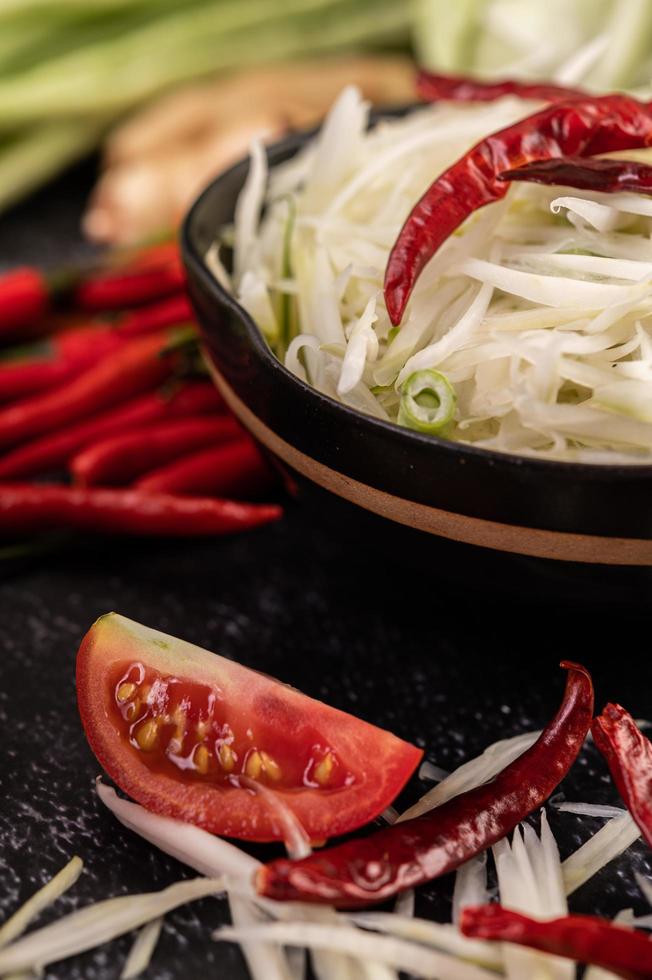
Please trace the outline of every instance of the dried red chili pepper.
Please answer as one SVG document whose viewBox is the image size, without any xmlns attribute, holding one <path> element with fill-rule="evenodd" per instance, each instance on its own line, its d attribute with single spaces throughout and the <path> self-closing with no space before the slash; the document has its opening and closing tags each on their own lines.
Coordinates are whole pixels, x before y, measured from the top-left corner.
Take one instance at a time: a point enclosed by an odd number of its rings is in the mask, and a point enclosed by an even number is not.
<svg viewBox="0 0 652 980">
<path fill-rule="evenodd" d="M 50 293 L 48 283 L 45 277 L 38 269 L 26 266 L 11 270 L 0 276 L 0 338 L 12 337 L 17 329 L 30 324 L 42 318 L 49 309 L 50 301 Z"/>
<path fill-rule="evenodd" d="M 149 492 L 156 492 L 204 494 L 248 499 L 257 498 L 272 488 L 274 481 L 274 475 L 257 448 L 250 439 L 242 439 L 220 446 L 212 446 L 199 452 L 183 456 L 168 465 L 142 477 L 136 484 L 136 488 Z"/>
<path fill-rule="evenodd" d="M 585 97 L 587 93 L 580 89 L 561 86 L 546 82 L 533 82 L 511 79 L 484 81 L 465 76 L 447 75 L 435 73 L 420 69 L 417 74 L 416 85 L 419 96 L 426 101 L 437 101 L 442 100 L 468 102 L 490 102 L 509 95 L 517 96 L 523 99 L 556 102 L 567 100 L 571 98 Z"/>
<path fill-rule="evenodd" d="M 199 497 L 177 497 L 166 494 L 148 494 L 132 489 L 83 488 L 54 485 L 19 484 L 0 484 L 0 532 L 17 535 L 52 529 L 68 529 L 140 535 L 196 536 L 229 533 L 255 527 L 278 519 L 283 513 L 277 505 L 262 505 Z"/>
<path fill-rule="evenodd" d="M 536 920 L 497 905 L 488 905 L 479 907 L 467 907 L 462 912 L 460 926 L 464 935 L 472 938 L 503 941 L 525 946 L 544 952 L 600 967 L 628 980 L 643 980 L 652 978 L 652 942 L 646 935 L 593 916 L 573 915 L 546 921 Z"/>
<path fill-rule="evenodd" d="M 155 264 L 138 267 L 105 272 L 88 278 L 77 286 L 73 295 L 73 302 L 80 308 L 91 311 L 102 311 L 126 308 L 150 302 L 179 291 L 185 287 L 185 274 L 180 258 L 176 254 L 160 265 Z"/>
<path fill-rule="evenodd" d="M 652 106 L 624 95 L 601 96 L 552 105 L 482 140 L 435 181 L 411 211 L 391 251 L 385 274 L 385 301 L 392 323 L 399 324 L 415 283 L 425 265 L 443 243 L 468 216 L 478 209 L 505 196 L 509 185 L 499 179 L 499 174 L 532 161 L 569 156 L 587 156 L 613 151 L 644 147 L 652 143 Z"/>
<path fill-rule="evenodd" d="M 4 448 L 21 441 L 46 433 L 159 385 L 167 378 L 178 359 L 176 354 L 158 356 L 174 334 L 167 332 L 129 341 L 109 358 L 93 366 L 81 375 L 62 387 L 18 403 L 0 411 L 0 447 Z"/>
<path fill-rule="evenodd" d="M 455 797 L 433 810 L 416 818 L 397 823 L 367 837 L 317 852 L 300 861 L 280 859 L 262 867 L 256 876 L 259 894 L 279 900 L 296 900 L 329 904 L 349 908 L 382 901 L 399 892 L 450 872 L 509 833 L 517 824 L 546 800 L 566 774 L 577 756 L 587 734 L 593 713 L 593 689 L 590 675 L 583 666 L 564 661 L 561 665 L 569 670 L 564 698 L 557 713 L 532 747 L 498 774 L 492 781 Z"/>
<path fill-rule="evenodd" d="M 172 460 L 176 460 L 201 447 L 229 442 L 242 436 L 242 429 L 233 417 L 205 416 L 166 421 L 140 429 L 132 427 L 89 446 L 73 457 L 70 463 L 71 474 L 79 484 L 88 486 L 128 484 L 141 475 Z M 174 488 L 170 488 L 167 492 L 174 492 Z"/>
<path fill-rule="evenodd" d="M 607 704 L 602 713 L 592 722 L 592 733 L 596 745 L 606 760 L 619 793 L 646 840 L 652 847 L 652 744 L 641 732 L 632 716 L 619 704 Z"/>
<path fill-rule="evenodd" d="M 548 185 L 561 185 L 581 189 L 604 192 L 629 191 L 646 194 L 652 194 L 652 166 L 641 162 L 615 159 L 563 157 L 559 159 L 532 162 L 518 168 L 501 173 L 497 179 L 508 182 L 525 181 Z"/>
<path fill-rule="evenodd" d="M 192 382 L 167 395 L 160 392 L 148 393 L 91 418 L 29 442 L 0 457 L 0 480 L 15 479 L 53 471 L 64 466 L 75 452 L 103 438 L 121 433 L 134 427 L 142 427 L 162 419 L 225 411 L 224 403 L 216 389 L 209 382 Z"/>
</svg>

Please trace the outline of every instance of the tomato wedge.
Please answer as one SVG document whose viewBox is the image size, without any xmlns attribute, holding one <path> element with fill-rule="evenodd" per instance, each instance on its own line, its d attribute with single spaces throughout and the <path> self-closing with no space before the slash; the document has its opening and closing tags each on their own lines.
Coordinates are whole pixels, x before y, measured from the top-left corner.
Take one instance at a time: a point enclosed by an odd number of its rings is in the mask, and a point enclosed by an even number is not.
<svg viewBox="0 0 652 980">
<path fill-rule="evenodd" d="M 101 617 L 83 639 L 77 658 L 77 687 L 79 710 L 88 741 L 102 766 L 121 789 L 150 810 L 189 822 L 220 835 L 258 841 L 280 840 L 283 831 L 265 793 L 257 793 L 239 783 L 243 774 L 276 792 L 298 819 L 311 839 L 320 840 L 354 830 L 382 812 L 400 791 L 422 757 L 421 750 L 383 730 L 311 698 L 267 676 L 113 613 Z"/>
</svg>

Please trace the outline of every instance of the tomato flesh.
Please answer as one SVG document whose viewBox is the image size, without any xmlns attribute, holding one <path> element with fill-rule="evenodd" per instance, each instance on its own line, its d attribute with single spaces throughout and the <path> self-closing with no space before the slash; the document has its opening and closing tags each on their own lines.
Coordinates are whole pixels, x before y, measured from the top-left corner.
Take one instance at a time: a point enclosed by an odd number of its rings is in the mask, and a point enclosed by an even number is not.
<svg viewBox="0 0 652 980">
<path fill-rule="evenodd" d="M 232 727 L 229 707 L 221 690 L 210 685 L 194 683 L 175 676 L 164 676 L 139 662 L 117 665 L 108 678 L 114 697 L 115 717 L 129 743 L 153 772 L 168 772 L 186 780 L 203 780 L 230 786 L 242 774 L 274 789 L 295 790 L 310 787 L 325 791 L 353 785 L 356 777 L 342 765 L 332 747 L 319 741 L 320 735 L 316 729 L 304 732 L 304 744 L 296 747 L 289 733 L 276 731 L 268 725 L 256 723 L 242 731 L 237 722 Z"/>
<path fill-rule="evenodd" d="M 242 839 L 269 841 L 283 837 L 283 828 L 265 793 L 251 792 L 256 783 L 275 792 L 297 817 L 311 839 L 320 840 L 350 831 L 373 819 L 389 805 L 415 769 L 422 751 L 385 731 L 310 698 L 270 677 L 112 613 L 97 621 L 82 642 L 77 659 L 77 689 L 80 714 L 89 743 L 101 764 L 118 786 L 149 809 L 198 825 L 212 832 Z"/>
</svg>

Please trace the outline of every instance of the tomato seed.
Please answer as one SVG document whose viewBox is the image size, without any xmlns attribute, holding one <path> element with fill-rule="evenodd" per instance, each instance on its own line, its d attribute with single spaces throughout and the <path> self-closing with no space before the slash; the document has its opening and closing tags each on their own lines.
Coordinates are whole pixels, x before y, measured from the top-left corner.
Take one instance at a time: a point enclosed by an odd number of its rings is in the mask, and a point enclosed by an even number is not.
<svg viewBox="0 0 652 980">
<path fill-rule="evenodd" d="M 208 772 L 211 760 L 211 757 L 209 752 L 205 745 L 199 745 L 194 752 L 193 760 L 195 768 L 200 774 L 204 775 Z"/>
<path fill-rule="evenodd" d="M 247 757 L 245 765 L 245 772 L 247 776 L 253 779 L 259 778 L 262 770 L 262 762 L 260 754 L 257 750 L 253 750 Z"/>
<path fill-rule="evenodd" d="M 331 753 L 329 752 L 315 767 L 313 775 L 315 780 L 321 785 L 323 785 L 329 780 L 333 767 L 333 758 Z"/>
<path fill-rule="evenodd" d="M 136 740 L 142 751 L 152 751 L 156 745 L 158 738 L 159 723 L 158 719 L 151 719 L 142 723 L 139 727 L 136 733 Z"/>
<path fill-rule="evenodd" d="M 116 694 L 117 702 L 123 703 L 127 701 L 132 697 L 136 690 L 136 685 L 131 682 L 124 682 L 119 685 Z"/>
</svg>

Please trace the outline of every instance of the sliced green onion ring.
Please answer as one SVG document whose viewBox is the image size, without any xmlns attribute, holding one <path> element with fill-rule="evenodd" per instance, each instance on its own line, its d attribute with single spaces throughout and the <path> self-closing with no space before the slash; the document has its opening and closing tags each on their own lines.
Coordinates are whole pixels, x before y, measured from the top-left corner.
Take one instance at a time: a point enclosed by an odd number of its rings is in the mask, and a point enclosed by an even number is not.
<svg viewBox="0 0 652 980">
<path fill-rule="evenodd" d="M 424 369 L 411 374 L 402 386 L 398 422 L 402 425 L 424 433 L 435 434 L 440 433 L 452 420 L 456 404 L 456 392 L 445 375 L 433 369 Z"/>
</svg>

